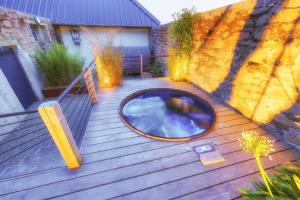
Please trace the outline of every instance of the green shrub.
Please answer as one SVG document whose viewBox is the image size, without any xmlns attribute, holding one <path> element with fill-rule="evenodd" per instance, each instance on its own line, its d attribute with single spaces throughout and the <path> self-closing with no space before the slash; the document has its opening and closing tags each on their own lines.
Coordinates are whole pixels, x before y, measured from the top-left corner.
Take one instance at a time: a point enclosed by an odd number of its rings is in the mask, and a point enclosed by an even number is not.
<svg viewBox="0 0 300 200">
<path fill-rule="evenodd" d="M 69 84 L 75 77 L 81 73 L 84 62 L 84 60 L 77 54 L 74 55 L 70 54 L 64 46 L 58 43 L 54 43 L 46 52 L 40 49 L 37 50 L 34 57 L 37 63 L 45 75 L 47 82 L 47 86 L 55 86 L 53 87 L 61 86 L 65 86 Z"/>
<path fill-rule="evenodd" d="M 192 9 L 184 9 L 180 12 L 176 13 L 173 15 L 174 21 L 171 25 L 169 31 L 169 36 L 175 43 L 175 47 L 177 50 L 179 55 L 190 55 L 191 52 L 194 47 L 193 44 L 193 30 L 195 23 L 195 10 L 194 8 Z"/>
<path fill-rule="evenodd" d="M 157 61 L 154 61 L 154 62 L 150 64 L 149 71 L 152 75 L 152 77 L 159 77 L 163 76 L 163 69 L 161 63 Z"/>
<path fill-rule="evenodd" d="M 193 36 L 193 31 L 196 19 L 195 14 L 195 9 L 184 9 L 180 12 L 173 14 L 174 21 L 171 25 L 169 29 L 169 37 L 173 43 L 171 47 L 169 47 L 168 52 L 168 74 L 170 78 L 174 81 L 182 81 L 186 79 L 187 74 L 192 51 L 194 49 Z"/>
<path fill-rule="evenodd" d="M 264 183 L 260 182 L 253 182 L 254 189 L 251 190 L 246 188 L 241 188 L 241 192 L 244 198 L 248 200 L 295 200 L 300 199 L 300 168 L 299 166 L 290 164 L 290 165 L 279 167 L 277 169 L 278 173 L 269 177 L 272 184 L 270 186 L 271 192 L 272 190 L 273 197 L 270 196 L 267 186 Z"/>
</svg>

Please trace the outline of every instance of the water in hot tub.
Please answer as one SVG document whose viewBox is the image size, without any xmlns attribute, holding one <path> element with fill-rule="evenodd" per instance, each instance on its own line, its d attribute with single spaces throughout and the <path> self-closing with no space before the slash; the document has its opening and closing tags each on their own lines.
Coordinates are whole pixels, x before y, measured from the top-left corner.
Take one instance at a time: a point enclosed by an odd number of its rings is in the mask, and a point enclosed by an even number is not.
<svg viewBox="0 0 300 200">
<path fill-rule="evenodd" d="M 143 132 L 149 134 L 160 137 L 173 138 L 188 137 L 202 133 L 211 126 L 212 119 L 211 115 L 208 113 L 196 102 L 192 98 L 184 96 L 167 94 L 154 94 L 150 95 L 142 95 L 127 102 L 122 111 L 123 116 L 130 125 Z"/>
</svg>

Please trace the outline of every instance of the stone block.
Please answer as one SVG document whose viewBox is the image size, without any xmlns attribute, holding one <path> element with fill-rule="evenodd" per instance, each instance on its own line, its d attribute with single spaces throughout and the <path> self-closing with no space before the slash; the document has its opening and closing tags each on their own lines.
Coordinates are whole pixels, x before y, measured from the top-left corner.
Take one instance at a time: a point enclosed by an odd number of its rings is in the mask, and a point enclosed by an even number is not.
<svg viewBox="0 0 300 200">
<path fill-rule="evenodd" d="M 285 5 L 286 8 L 296 8 L 300 7 L 300 1 L 298 0 L 291 0 L 287 1 L 287 3 Z"/>
<path fill-rule="evenodd" d="M 266 15 L 262 15 L 262 16 L 258 18 L 256 22 L 256 26 L 263 26 L 267 24 L 269 20 L 269 17 Z"/>
<path fill-rule="evenodd" d="M 258 7 L 260 8 L 255 8 L 251 14 L 251 15 L 255 17 L 260 16 L 266 13 L 267 11 L 268 10 L 264 7 Z"/>
<path fill-rule="evenodd" d="M 261 26 L 259 27 L 255 27 L 253 34 L 254 39 L 259 40 L 261 39 L 266 28 L 265 26 Z"/>
<path fill-rule="evenodd" d="M 11 28 L 13 27 L 11 22 L 7 20 L 3 20 L 5 21 L 2 21 L 2 24 L 4 27 Z"/>
</svg>

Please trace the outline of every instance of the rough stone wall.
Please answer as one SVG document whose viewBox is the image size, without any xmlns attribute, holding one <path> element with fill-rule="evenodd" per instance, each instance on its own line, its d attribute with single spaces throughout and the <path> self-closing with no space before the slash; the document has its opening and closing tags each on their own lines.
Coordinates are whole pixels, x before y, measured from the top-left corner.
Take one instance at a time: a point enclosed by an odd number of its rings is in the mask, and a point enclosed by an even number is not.
<svg viewBox="0 0 300 200">
<path fill-rule="evenodd" d="M 202 88 L 219 100 L 227 103 L 248 118 L 260 124 L 268 130 L 281 137 L 295 146 L 300 147 L 300 0 L 247 0 L 237 4 L 197 15 L 197 21 L 193 35 L 195 47 L 192 54 L 192 58 L 186 79 Z"/>
<path fill-rule="evenodd" d="M 6 8 L 0 7 L 0 47 L 12 48 L 15 54 L 18 58 L 23 69 L 36 96 L 39 100 L 43 100 L 43 96 L 41 92 L 44 84 L 43 78 L 35 63 L 34 64 L 33 56 L 37 48 L 47 49 L 56 39 L 54 29 L 49 20 L 45 19 L 41 19 L 41 23 L 45 28 L 48 40 L 44 42 L 40 42 L 36 41 L 32 32 L 30 25 L 33 24 L 35 25 L 34 16 L 14 11 Z M 11 112 L 22 111 L 23 107 L 18 105 L 20 104 L 18 99 L 11 88 L 5 88 L 10 87 L 0 83 L 0 90 L 5 90 L 9 91 L 0 95 L 0 99 L 3 105 L 0 109 L 0 113 L 7 113 Z M 0 82 L 7 82 L 6 78 L 3 73 Z"/>
<path fill-rule="evenodd" d="M 168 30 L 169 24 L 164 24 L 166 25 L 163 25 L 153 28 L 151 32 L 152 34 L 152 43 L 154 51 L 154 55 L 159 56 L 163 56 L 161 57 L 157 57 L 157 59 L 158 61 L 166 66 L 167 64 L 167 57 L 163 57 L 167 55 L 168 49 Z"/>
<path fill-rule="evenodd" d="M 31 31 L 30 24 L 37 24 L 34 20 L 34 16 L 23 13 L 18 12 L 1 7 L 0 8 L 0 42 L 5 40 L 16 41 L 19 46 L 26 52 L 31 56 L 34 54 L 37 48 L 46 48 L 56 39 L 54 29 L 50 21 L 46 19 L 41 19 L 41 25 L 45 26 L 46 29 L 49 36 L 49 41 L 41 43 L 36 41 Z"/>
</svg>

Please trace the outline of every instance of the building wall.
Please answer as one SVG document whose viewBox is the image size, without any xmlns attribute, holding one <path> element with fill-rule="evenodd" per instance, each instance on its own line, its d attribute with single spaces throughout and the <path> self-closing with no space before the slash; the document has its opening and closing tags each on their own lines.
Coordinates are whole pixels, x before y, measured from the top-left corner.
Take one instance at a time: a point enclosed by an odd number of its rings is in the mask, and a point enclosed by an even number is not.
<svg viewBox="0 0 300 200">
<path fill-rule="evenodd" d="M 153 42 L 152 43 L 153 47 L 154 55 L 158 56 L 162 56 L 167 55 L 168 49 L 168 32 L 169 24 L 165 24 L 165 25 L 158 26 L 153 28 L 151 33 L 152 33 Z M 167 65 L 167 57 L 158 57 L 157 60 L 161 63 L 165 65 Z"/>
<path fill-rule="evenodd" d="M 260 124 L 268 130 L 281 137 L 295 146 L 300 147 L 300 41 L 300 0 L 247 0 L 227 8 L 223 8 L 204 13 L 198 14 L 193 36 L 195 47 L 192 53 L 192 57 L 186 79 L 202 88 L 220 100 L 227 103 L 248 118 Z"/>
<path fill-rule="evenodd" d="M 144 28 L 123 28 L 89 27 L 80 27 L 81 44 L 78 46 L 75 45 L 72 39 L 70 31 L 72 27 L 68 26 L 59 26 L 58 29 L 60 33 L 61 39 L 65 46 L 73 53 L 79 53 L 85 60 L 86 65 L 90 63 L 94 58 L 93 53 L 93 49 L 98 48 L 105 46 L 108 42 L 112 42 L 115 47 L 134 48 L 138 47 L 139 48 L 149 47 L 149 30 Z"/>
<path fill-rule="evenodd" d="M 0 67 L 0 103 L 1 107 L 0 110 L 0 114 L 3 113 L 19 112 L 19 111 L 23 110 L 23 108 L 17 97 L 14 92 Z M 0 125 L 11 123 L 22 120 L 25 117 L 21 115 L 22 116 L 17 116 L 5 118 L 0 118 Z M 8 132 L 12 130 L 18 126 L 18 124 L 12 124 L 14 125 L 5 126 L 1 127 L 0 134 L 0 141 L 4 139 L 7 135 L 3 136 L 1 134 Z"/>
<path fill-rule="evenodd" d="M 22 50 L 32 57 L 34 54 L 37 48 L 45 48 L 51 45 L 52 41 L 56 39 L 54 30 L 52 25 L 49 20 L 40 18 L 41 20 L 41 25 L 45 26 L 49 38 L 49 42 L 40 43 L 36 41 L 34 37 L 30 28 L 30 24 L 36 24 L 35 19 L 34 21 L 34 16 L 0 7 L 0 41 L 7 40 L 12 40 L 16 41 L 19 46 L 20 46 Z"/>
<path fill-rule="evenodd" d="M 0 47 L 13 48 L 15 53 L 17 56 L 29 81 L 36 96 L 41 100 L 43 99 L 43 94 L 42 96 L 41 90 L 43 87 L 43 79 L 40 73 L 33 60 L 33 56 L 37 48 L 48 48 L 55 39 L 55 35 L 54 30 L 50 22 L 45 19 L 41 19 L 41 25 L 45 25 L 49 39 L 49 41 L 41 43 L 37 42 L 34 37 L 30 28 L 30 24 L 37 24 L 34 20 L 34 16 L 14 11 L 1 7 L 0 8 Z M 11 99 L 8 101 L 4 101 L 8 105 L 0 106 L 0 113 L 14 112 L 24 110 L 18 103 L 13 103 L 19 101 L 13 91 L 14 90 L 9 90 L 4 96 L 0 93 L 2 99 Z M 1 84 L 0 89 L 3 90 L 5 86 Z"/>
</svg>

